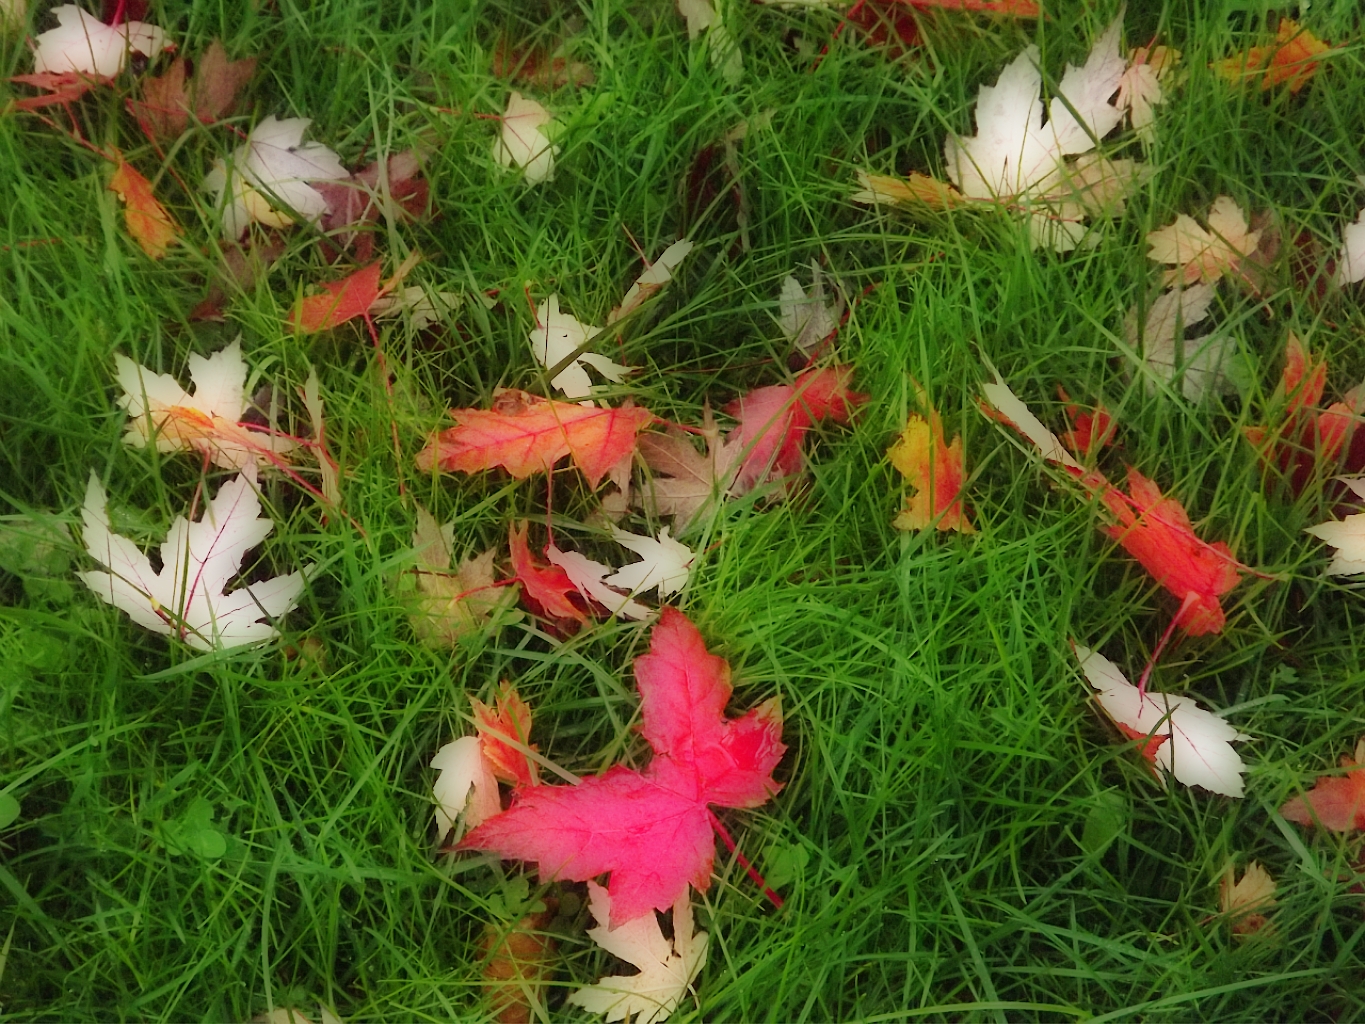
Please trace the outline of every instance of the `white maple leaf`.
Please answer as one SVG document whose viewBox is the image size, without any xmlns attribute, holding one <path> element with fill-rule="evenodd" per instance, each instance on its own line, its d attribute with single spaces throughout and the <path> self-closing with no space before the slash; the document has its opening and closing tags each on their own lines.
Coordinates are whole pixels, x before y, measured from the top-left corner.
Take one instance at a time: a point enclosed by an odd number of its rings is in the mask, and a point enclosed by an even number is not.
<svg viewBox="0 0 1365 1024">
<path fill-rule="evenodd" d="M 737 85 L 743 75 L 743 59 L 737 44 L 710 0 L 676 0 L 677 9 L 686 20 L 689 39 L 694 41 L 703 31 L 707 32 L 710 61 L 730 86 Z"/>
<path fill-rule="evenodd" d="M 1144 744 L 1146 754 L 1156 766 L 1187 786 L 1200 786 L 1212 792 L 1236 798 L 1243 797 L 1245 766 L 1230 743 L 1250 739 L 1218 716 L 1198 706 L 1192 698 L 1149 691 L 1141 695 L 1114 664 L 1096 652 L 1077 646 L 1075 650 L 1083 673 L 1097 693 L 1096 698 L 1108 716 L 1131 737 Z"/>
<path fill-rule="evenodd" d="M 1343 242 L 1337 258 L 1336 282 L 1340 285 L 1355 283 L 1365 278 L 1365 209 L 1361 209 L 1357 219 L 1343 231 Z"/>
<path fill-rule="evenodd" d="M 789 275 L 782 284 L 779 308 L 779 326 L 796 351 L 808 356 L 838 328 L 844 305 L 843 296 L 836 290 L 833 302 L 827 302 L 823 274 L 817 261 L 811 261 L 812 285 L 809 294 L 794 275 Z"/>
<path fill-rule="evenodd" d="M 1126 314 L 1124 328 L 1127 342 L 1159 379 L 1169 382 L 1179 381 L 1182 393 L 1188 401 L 1198 401 L 1211 393 L 1232 390 L 1232 382 L 1225 371 L 1236 349 L 1236 340 L 1225 334 L 1216 333 L 1193 339 L 1185 338 L 1185 328 L 1207 319 L 1216 291 L 1210 284 L 1197 284 L 1186 288 L 1177 287 L 1165 292 L 1150 304 L 1140 323 L 1136 306 Z"/>
<path fill-rule="evenodd" d="M 634 1016 L 634 1024 L 659 1024 L 674 1012 L 706 962 L 708 934 L 694 929 L 689 890 L 679 897 L 672 909 L 673 941 L 665 940 L 653 911 L 611 929 L 602 923 L 586 933 L 607 952 L 638 967 L 641 973 L 631 976 L 608 976 L 569 995 L 567 1003 L 604 1015 L 608 1023 Z M 599 923 L 610 920 L 610 897 L 607 889 L 590 880 L 588 884 L 591 914 Z"/>
<path fill-rule="evenodd" d="M 652 618 L 655 613 L 652 609 L 635 601 L 628 595 L 614 589 L 604 582 L 604 578 L 613 573 L 613 568 L 591 559 L 578 552 L 560 550 L 552 543 L 544 548 L 548 560 L 563 569 L 576 589 L 582 594 L 621 618 L 643 621 Z"/>
<path fill-rule="evenodd" d="M 494 146 L 494 156 L 499 166 L 506 168 L 516 167 L 522 169 L 527 182 L 535 185 L 553 179 L 555 157 L 560 151 L 541 130 L 552 121 L 552 117 L 542 105 L 513 91 L 502 119 L 502 131 Z"/>
<path fill-rule="evenodd" d="M 392 319 L 407 314 L 413 330 L 423 331 L 453 314 L 463 305 L 464 298 L 461 293 L 444 291 L 439 292 L 429 291 L 418 284 L 399 288 L 375 300 L 368 311 L 376 319 Z"/>
<path fill-rule="evenodd" d="M 1131 125 L 1144 145 L 1155 143 L 1155 114 L 1153 107 L 1164 102 L 1164 93 L 1160 82 L 1180 60 L 1181 51 L 1165 46 L 1135 48 L 1130 54 L 1128 66 L 1120 80 L 1115 104 L 1118 109 L 1128 113 Z"/>
<path fill-rule="evenodd" d="M 608 314 L 607 321 L 609 325 L 631 313 L 671 281 L 673 272 L 692 250 L 694 243 L 686 238 L 669 245 L 652 264 L 634 282 L 623 298 L 621 304 Z"/>
<path fill-rule="evenodd" d="M 584 366 L 588 364 L 612 382 L 620 382 L 630 369 L 598 354 L 578 351 L 601 332 L 602 328 L 586 325 L 560 310 L 557 294 L 551 294 L 536 310 L 537 326 L 529 335 L 534 358 L 548 370 L 570 360 L 549 382 L 571 399 L 586 399 L 591 392 L 592 382 Z"/>
<path fill-rule="evenodd" d="M 126 612 L 135 622 L 157 633 L 181 637 L 189 646 L 202 650 L 229 648 L 266 641 L 277 635 L 273 621 L 294 608 L 311 568 L 225 592 L 229 581 L 238 574 L 245 554 L 271 532 L 274 523 L 261 517 L 254 463 L 248 463 L 238 476 L 224 484 L 195 523 L 177 515 L 160 550 L 161 570 L 155 572 L 147 556 L 130 540 L 111 531 L 107 515 L 107 496 L 92 471 L 82 513 L 84 543 L 90 555 L 109 571 L 89 571 L 76 574 L 102 600 Z"/>
<path fill-rule="evenodd" d="M 617 542 L 639 555 L 643 560 L 625 566 L 603 580 L 604 584 L 637 594 L 657 587 L 660 598 L 679 591 L 687 583 L 695 556 L 694 551 L 669 536 L 669 528 L 665 526 L 660 531 L 657 539 L 630 533 L 613 527 L 612 535 Z"/>
<path fill-rule="evenodd" d="M 186 391 L 171 375 L 155 373 L 120 354 L 115 354 L 116 378 L 124 393 L 116 401 L 131 416 L 124 437 L 125 443 L 140 449 L 151 443 L 162 453 L 193 450 L 209 455 L 213 463 L 223 468 L 240 470 L 260 456 L 281 458 L 297 448 L 297 443 L 288 437 L 247 429 L 239 424 L 248 404 L 245 393 L 248 368 L 241 354 L 240 338 L 207 358 L 192 354 L 187 362 L 194 391 Z"/>
<path fill-rule="evenodd" d="M 65 4 L 52 9 L 58 20 L 59 26 L 36 36 L 34 54 L 34 73 L 86 73 L 108 78 L 118 75 L 124 69 L 129 51 L 152 57 L 167 47 L 166 33 L 159 27 L 139 21 L 126 22 L 117 26 L 108 25 L 75 5 Z"/>
<path fill-rule="evenodd" d="M 200 187 L 217 195 L 215 205 L 222 210 L 222 234 L 225 239 L 237 240 L 253 220 L 270 227 L 281 228 L 294 224 L 295 215 L 310 223 L 319 220 L 328 210 L 326 199 L 310 186 L 309 182 L 342 180 L 351 177 L 336 154 L 322 143 L 302 143 L 303 134 L 312 121 L 308 117 L 279 120 L 272 115 L 259 122 L 229 160 L 217 159 Z"/>
<path fill-rule="evenodd" d="M 976 136 L 949 136 L 944 147 L 948 175 L 967 197 L 1018 201 L 1030 209 L 1030 227 L 1033 243 L 1064 251 L 1074 248 L 1085 232 L 1086 203 L 1077 201 L 1077 188 L 1071 181 L 1077 172 L 1064 158 L 1087 153 L 1119 123 L 1124 113 L 1110 102 L 1126 67 L 1118 47 L 1122 18 L 1121 13 L 1097 40 L 1084 66 L 1068 66 L 1048 109 L 1048 121 L 1044 126 L 1039 48 L 1030 46 L 1004 69 L 993 86 L 980 86 L 976 113 Z M 1117 181 L 1136 181 L 1141 177 L 1135 166 L 1128 173 L 1111 175 Z"/>
<path fill-rule="evenodd" d="M 1306 528 L 1305 532 L 1317 537 L 1336 548 L 1333 560 L 1325 571 L 1325 575 L 1353 575 L 1365 573 L 1365 512 L 1350 515 L 1340 521 L 1331 521 Z M 1341 478 L 1359 496 L 1365 499 L 1365 477 Z"/>
<path fill-rule="evenodd" d="M 444 840 L 452 828 L 460 824 L 461 830 L 473 828 L 502 810 L 497 782 L 490 765 L 483 754 L 479 736 L 466 736 L 446 744 L 437 751 L 430 763 L 431 768 L 438 769 L 432 793 L 436 799 L 435 816 L 439 839 Z"/>
</svg>

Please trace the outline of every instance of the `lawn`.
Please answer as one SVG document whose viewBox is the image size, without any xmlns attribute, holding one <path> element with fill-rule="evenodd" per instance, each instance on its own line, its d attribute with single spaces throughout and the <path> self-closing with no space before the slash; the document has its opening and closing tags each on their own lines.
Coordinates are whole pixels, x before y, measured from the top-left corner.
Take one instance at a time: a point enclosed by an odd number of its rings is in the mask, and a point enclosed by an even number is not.
<svg viewBox="0 0 1365 1024">
<path fill-rule="evenodd" d="M 1323 0 L 1300 20 L 1334 48 L 1300 89 L 1227 81 L 1208 65 L 1274 39 L 1280 3 L 1171 1 L 1128 6 L 1121 52 L 1156 41 L 1182 51 L 1145 147 L 1125 124 L 1098 143 L 1101 153 L 1147 162 L 1123 210 L 1066 253 L 1031 248 L 1028 224 L 1008 208 L 898 209 L 854 203 L 858 173 L 946 177 L 944 139 L 973 133 L 978 90 L 1035 42 L 1047 91 L 1087 55 L 1119 6 L 1054 2 L 1040 20 L 941 11 L 922 16 L 922 42 L 899 55 L 826 8 L 719 2 L 734 51 L 661 0 L 152 2 L 146 14 L 191 59 L 219 38 L 231 58 L 258 61 L 232 112 L 151 140 L 126 105 L 173 57 L 140 60 L 70 104 L 14 110 L 31 86 L 0 87 L 0 1021 L 242 1021 L 281 1006 L 358 1021 L 494 1020 L 484 937 L 543 907 L 556 944 L 532 1019 L 600 1020 L 563 1002 L 570 991 L 628 967 L 591 943 L 585 887 L 476 852 L 441 852 L 430 760 L 508 680 L 532 708 L 539 754 L 578 777 L 650 762 L 631 663 L 649 648 L 652 624 L 596 614 L 576 630 L 528 610 L 478 623 L 449 648 L 423 643 L 410 616 L 417 507 L 450 524 L 457 557 L 493 550 L 497 577 L 509 578 L 508 527 L 527 521 L 536 558 L 547 539 L 616 566 L 631 560 L 603 524 L 602 496 L 569 462 L 520 480 L 501 469 L 423 473 L 413 459 L 454 409 L 489 409 L 499 387 L 555 395 L 528 339 L 545 298 L 599 327 L 646 264 L 680 237 L 696 243 L 667 286 L 593 343 L 633 372 L 593 396 L 695 428 L 753 389 L 794 383 L 803 363 L 782 329 L 779 296 L 789 273 L 810 287 L 813 262 L 848 314 L 811 365 L 850 367 L 863 402 L 848 421 L 813 424 L 799 475 L 711 504 L 676 534 L 697 554 L 685 589 L 661 602 L 681 608 L 733 671 L 732 717 L 780 697 L 786 754 L 774 772 L 782 790 L 759 807 L 715 810 L 739 852 L 718 841 L 710 886 L 693 899 L 710 957 L 670 1021 L 1361 1019 L 1365 1014 L 1365 897 L 1360 834 L 1292 824 L 1279 813 L 1365 735 L 1359 585 L 1324 573 L 1331 551 L 1303 529 L 1347 514 L 1336 473 L 1363 466 L 1309 456 L 1301 481 L 1264 467 L 1243 429 L 1284 419 L 1281 373 L 1290 331 L 1328 364 L 1324 408 L 1365 377 L 1360 286 L 1335 284 L 1330 260 L 1365 200 L 1365 77 L 1356 4 Z M 246 561 L 247 582 L 314 567 L 271 641 L 213 652 L 143 629 L 83 585 L 82 506 L 92 470 L 108 491 L 112 527 L 148 550 L 233 476 L 197 456 L 127 446 L 115 355 L 188 384 L 188 363 L 239 338 L 262 409 L 307 443 L 289 469 L 261 468 L 261 497 L 274 529 Z M 1120 484 L 1131 465 L 1184 505 L 1201 540 L 1226 543 L 1244 567 L 1219 632 L 1175 635 L 1151 672 L 1153 690 L 1193 697 L 1244 732 L 1245 796 L 1237 800 L 1159 777 L 1093 702 L 1072 645 L 1097 649 L 1137 681 L 1181 604 L 1100 528 L 1113 522 L 1100 501 L 980 405 L 993 368 L 1053 431 L 1066 429 L 1059 391 L 1113 414 L 1116 441 L 1085 460 Z M 259 274 L 226 278 L 221 212 L 199 181 L 266 116 L 297 117 L 351 169 L 416 148 L 430 196 L 417 217 L 376 220 L 367 259 L 316 225 L 250 228 Z M 1225 385 L 1193 393 L 1144 362 L 1124 326 L 1162 287 L 1144 237 L 1184 213 L 1202 222 L 1218 195 L 1232 198 L 1266 237 L 1256 267 L 1218 282 L 1209 322 L 1226 347 Z M 909 490 L 885 452 L 928 402 L 963 445 L 970 533 L 892 528 Z M 298 300 L 378 259 L 386 276 L 416 253 L 404 285 L 458 297 L 425 328 L 406 315 L 303 333 L 289 321 Z M 493 159 L 511 89 L 540 100 L 556 119 L 554 180 L 537 184 Z M 178 222 L 179 241 L 154 260 L 132 239 L 110 180 L 117 147 Z M 1219 879 L 1257 861 L 1279 885 L 1259 931 L 1221 913 Z M 591 83 L 509 82 L 506 48 L 554 48 L 592 71 Z M 298 392 L 316 370 L 341 501 L 321 498 L 314 432 Z M 29 38 L 54 24 L 42 2 L 0 31 L 6 76 L 32 72 Z M 667 521 L 634 506 L 620 525 L 652 535 Z M 748 876 L 742 857 L 768 878 L 780 907 Z"/>
</svg>

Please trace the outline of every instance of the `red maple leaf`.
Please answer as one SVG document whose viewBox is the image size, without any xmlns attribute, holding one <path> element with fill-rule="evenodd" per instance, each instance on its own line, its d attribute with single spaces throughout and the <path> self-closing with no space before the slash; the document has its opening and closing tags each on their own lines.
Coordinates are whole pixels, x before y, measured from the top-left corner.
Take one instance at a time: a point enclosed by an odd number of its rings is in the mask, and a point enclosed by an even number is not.
<svg viewBox="0 0 1365 1024">
<path fill-rule="evenodd" d="M 792 476 L 800 470 L 802 462 L 802 438 L 812 423 L 828 418 L 846 424 L 854 407 L 866 401 L 868 396 L 847 390 L 853 371 L 849 366 L 807 370 L 793 384 L 761 387 L 727 405 L 724 411 L 739 421 L 726 440 L 728 446 L 743 453 L 732 491 L 736 495 L 745 494 L 761 484 Z"/>
<path fill-rule="evenodd" d="M 10 77 L 9 81 L 16 84 L 23 84 L 46 90 L 46 94 L 14 101 L 13 106 L 16 111 L 30 111 L 53 105 L 69 105 L 96 86 L 112 84 L 112 79 L 81 72 L 44 72 Z"/>
<path fill-rule="evenodd" d="M 380 262 L 376 261 L 341 280 L 322 284 L 323 293 L 300 299 L 290 318 L 290 326 L 303 333 L 314 333 L 336 327 L 356 317 L 365 315 L 374 303 L 387 289 L 381 285 L 382 268 Z"/>
<path fill-rule="evenodd" d="M 562 458 L 569 454 L 594 488 L 606 473 L 635 450 L 636 434 L 655 419 L 652 414 L 642 407 L 596 408 L 549 400 L 520 391 L 505 390 L 496 397 L 493 410 L 464 409 L 450 411 L 457 424 L 434 437 L 415 459 L 418 469 L 428 472 L 434 467 L 447 471 L 473 472 L 501 466 L 518 479 L 549 470 Z"/>
<path fill-rule="evenodd" d="M 374 161 L 347 179 L 339 181 L 318 181 L 309 184 L 326 199 L 328 210 L 320 222 L 329 242 L 337 243 L 342 249 L 350 247 L 354 261 L 363 262 L 373 256 L 375 232 L 367 229 L 378 222 L 385 210 L 393 210 L 401 218 L 417 218 L 426 210 L 429 199 L 429 184 L 421 176 L 422 154 L 414 148 L 388 157 L 384 164 Z M 333 246 L 334 255 L 340 255 L 340 251 Z"/>
<path fill-rule="evenodd" d="M 1085 412 L 1077 405 L 1072 403 L 1065 389 L 1059 386 L 1058 393 L 1065 405 L 1063 409 L 1073 429 L 1062 434 L 1060 440 L 1072 453 L 1083 458 L 1093 451 L 1112 444 L 1115 427 L 1112 417 L 1103 405 L 1097 405 L 1092 412 Z"/>
<path fill-rule="evenodd" d="M 1164 587 L 1184 602 L 1175 622 L 1191 636 L 1220 632 L 1226 619 L 1218 598 L 1238 584 L 1240 566 L 1225 543 L 1208 544 L 1197 537 L 1182 505 L 1174 499 L 1163 497 L 1157 485 L 1133 468 L 1128 469 L 1129 497 L 1105 482 L 1099 496 L 1120 523 L 1105 529 Z"/>
<path fill-rule="evenodd" d="M 1281 806 L 1280 813 L 1285 819 L 1310 826 L 1315 820 L 1328 829 L 1342 832 L 1357 829 L 1365 829 L 1365 763 L 1365 739 L 1357 745 L 1354 758 L 1345 754 L 1341 760 L 1342 766 L 1351 770 L 1346 775 L 1328 776 L 1319 779 L 1313 789 L 1303 796 L 1292 799 Z"/>
<path fill-rule="evenodd" d="M 533 612 L 548 618 L 584 623 L 589 619 L 575 599 L 581 601 L 577 589 L 562 568 L 554 565 L 542 566 L 536 564 L 531 555 L 527 541 L 528 525 L 523 522 L 519 528 L 515 525 L 509 528 L 509 546 L 514 577 L 522 585 L 523 595 Z"/>
<path fill-rule="evenodd" d="M 782 787 L 770 776 L 786 749 L 781 742 L 781 712 L 775 699 L 734 720 L 723 714 L 731 692 L 728 664 L 708 651 L 696 627 L 678 610 L 666 607 L 653 633 L 649 652 L 635 661 L 644 734 L 656 754 L 644 772 L 618 766 L 573 786 L 540 786 L 520 791 L 510 809 L 489 819 L 464 838 L 460 848 L 485 850 L 505 857 L 539 862 L 541 877 L 579 881 L 610 872 L 611 928 L 656 909 L 666 910 L 691 884 L 700 890 L 708 888 L 715 852 L 709 804 L 731 807 L 758 807 Z"/>
<path fill-rule="evenodd" d="M 1276 399 L 1284 403 L 1279 424 L 1245 427 L 1244 434 L 1258 452 L 1265 468 L 1276 468 L 1285 476 L 1295 494 L 1300 494 L 1319 466 L 1328 469 L 1337 461 L 1355 428 L 1359 412 L 1365 405 L 1365 389 L 1356 389 L 1346 395 L 1344 400 L 1316 413 L 1325 387 L 1328 366 L 1325 360 L 1315 361 L 1292 332 L 1286 341 L 1285 364 Z"/>
</svg>

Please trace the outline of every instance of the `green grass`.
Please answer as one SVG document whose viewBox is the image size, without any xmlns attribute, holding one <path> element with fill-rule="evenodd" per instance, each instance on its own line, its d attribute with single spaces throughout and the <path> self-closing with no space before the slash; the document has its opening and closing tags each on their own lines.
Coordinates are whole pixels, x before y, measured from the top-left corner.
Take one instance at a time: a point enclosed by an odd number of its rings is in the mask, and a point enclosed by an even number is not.
<svg viewBox="0 0 1365 1024">
<path fill-rule="evenodd" d="M 425 142 L 436 219 L 380 233 L 390 266 L 414 249 L 426 256 L 412 280 L 443 291 L 501 290 L 492 311 L 468 303 L 436 337 L 385 329 L 391 397 L 362 328 L 299 340 L 282 319 L 303 287 L 338 275 L 303 229 L 267 277 L 229 302 L 224 325 L 188 320 L 215 260 L 217 231 L 193 188 L 211 160 L 237 143 L 224 128 L 192 130 L 165 166 L 109 91 L 76 106 L 86 139 L 124 148 L 187 227 L 191 243 L 154 264 L 127 239 L 103 161 L 27 114 L 0 118 L 0 511 L 75 524 L 90 470 L 108 483 L 117 528 L 145 543 L 159 537 L 202 480 L 195 461 L 124 447 L 112 353 L 183 377 L 188 354 L 214 352 L 235 335 L 289 412 L 311 364 L 320 371 L 349 517 L 331 516 L 281 476 L 265 485 L 277 525 L 252 574 L 320 567 L 279 644 L 209 657 L 141 631 L 69 578 L 88 561 L 74 542 L 0 579 L 0 789 L 22 802 L 0 838 L 0 1020 L 243 1020 L 272 1006 L 329 1004 L 347 1020 L 477 1020 L 487 1013 L 477 943 L 486 923 L 505 913 L 514 869 L 435 852 L 427 762 L 505 678 L 534 706 L 540 750 L 578 774 L 644 758 L 630 661 L 646 647 L 648 628 L 607 621 L 559 643 L 528 619 L 441 654 L 418 645 L 391 584 L 408 565 L 414 499 L 455 525 L 461 552 L 503 543 L 511 519 L 546 520 L 544 479 L 419 475 L 410 459 L 449 407 L 485 406 L 499 385 L 545 391 L 525 340 L 532 321 L 521 289 L 600 324 L 639 269 L 630 235 L 652 256 L 685 232 L 700 245 L 660 301 L 621 331 L 618 357 L 641 368 L 620 391 L 664 417 L 690 423 L 752 387 L 791 379 L 774 315 L 781 278 L 819 258 L 859 300 L 836 345 L 871 398 L 852 426 L 815 430 L 809 480 L 786 504 L 736 500 L 686 539 L 707 548 L 681 604 L 735 671 L 737 709 L 779 694 L 786 714 L 783 793 L 758 811 L 722 813 L 746 855 L 789 876 L 775 910 L 722 848 L 699 914 L 712 955 L 680 1020 L 1358 1019 L 1365 1015 L 1358 839 L 1306 832 L 1275 813 L 1365 732 L 1360 593 L 1323 577 L 1324 550 L 1301 529 L 1334 513 L 1315 487 L 1298 499 L 1263 479 L 1240 428 L 1264 419 L 1290 327 L 1330 358 L 1333 399 L 1365 375 L 1357 291 L 1315 307 L 1282 282 L 1259 302 L 1224 285 L 1216 306 L 1249 368 L 1243 394 L 1192 405 L 1169 387 L 1148 388 L 1121 348 L 1123 315 L 1154 283 L 1142 235 L 1225 194 L 1332 249 L 1359 206 L 1365 80 L 1353 3 L 1314 3 L 1308 26 L 1342 47 L 1300 96 L 1228 87 L 1205 66 L 1264 35 L 1254 3 L 1132 5 L 1125 38 L 1181 48 L 1188 77 L 1161 111 L 1150 180 L 1093 246 L 1064 257 L 1030 253 L 1021 228 L 1001 216 L 889 216 L 850 204 L 853 171 L 941 173 L 944 134 L 970 131 L 977 88 L 1035 37 L 1053 82 L 1109 19 L 1063 3 L 1039 24 L 935 18 L 925 53 L 893 63 L 846 32 L 813 73 L 793 34 L 819 49 L 838 25 L 835 14 L 729 4 L 747 75 L 728 87 L 667 2 L 429 4 L 410 0 L 245 5 L 163 0 L 151 14 L 191 56 L 219 35 L 233 57 L 260 56 L 240 127 L 268 114 L 313 116 L 312 134 L 354 163 Z M 1089 702 L 1068 641 L 1099 649 L 1136 677 L 1175 606 L 1097 527 L 1098 512 L 975 408 L 986 356 L 1048 423 L 1061 423 L 1055 385 L 1116 411 L 1124 447 L 1104 457 L 1114 476 L 1131 463 L 1185 503 L 1202 534 L 1270 576 L 1234 590 L 1223 635 L 1179 642 L 1157 667 L 1156 686 L 1197 696 L 1250 734 L 1246 800 L 1158 786 Z M 489 69 L 500 33 L 571 42 L 598 82 L 543 98 L 566 125 L 556 181 L 535 189 L 493 167 L 490 148 L 508 88 Z M 913 403 L 913 377 L 965 441 L 976 536 L 898 535 L 889 525 L 904 493 L 883 455 Z M 1220 872 L 1259 859 L 1281 884 L 1274 934 L 1239 943 L 1215 916 Z M 746 249 L 723 171 L 710 207 L 688 213 L 687 180 L 699 153 L 745 119 L 755 125 L 736 151 L 748 219 Z M 563 916 L 551 1001 L 614 966 L 584 938 L 585 911 Z M 554 480 L 554 528 L 590 554 L 620 556 L 586 521 L 594 499 L 575 472 Z M 182 847 L 203 800 L 227 846 L 217 858 Z M 13 32 L 0 45 L 7 75 L 31 69 Z"/>
</svg>

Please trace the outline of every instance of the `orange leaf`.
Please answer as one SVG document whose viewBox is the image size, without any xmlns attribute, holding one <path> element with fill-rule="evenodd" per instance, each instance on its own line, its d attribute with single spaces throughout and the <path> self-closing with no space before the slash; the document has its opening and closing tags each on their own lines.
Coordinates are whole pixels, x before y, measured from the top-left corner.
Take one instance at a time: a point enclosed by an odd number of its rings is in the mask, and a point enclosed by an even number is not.
<svg viewBox="0 0 1365 1024">
<path fill-rule="evenodd" d="M 339 281 L 323 283 L 324 294 L 302 298 L 291 315 L 290 326 L 303 333 L 313 333 L 334 328 L 356 317 L 363 316 L 386 289 L 381 286 L 381 263 L 377 261 Z"/>
<path fill-rule="evenodd" d="M 636 434 L 655 419 L 644 407 L 596 408 L 548 400 L 518 390 L 502 391 L 491 410 L 451 410 L 457 425 L 434 437 L 416 458 L 417 467 L 425 472 L 435 467 L 448 471 L 474 472 L 500 466 L 520 480 L 538 472 L 549 472 L 558 460 L 569 454 L 594 488 L 608 471 L 635 450 Z"/>
<path fill-rule="evenodd" d="M 1175 621 L 1191 636 L 1220 632 L 1226 620 L 1218 598 L 1238 584 L 1240 566 L 1225 543 L 1206 544 L 1195 535 L 1187 514 L 1180 502 L 1162 496 L 1158 486 L 1131 467 L 1128 474 L 1130 498 L 1106 483 L 1100 497 L 1120 523 L 1106 529 L 1160 584 L 1185 603 Z"/>
<path fill-rule="evenodd" d="M 1092 413 L 1082 412 L 1079 406 L 1072 403 L 1065 389 L 1059 386 L 1058 393 L 1065 405 L 1064 411 L 1073 428 L 1062 434 L 1060 439 L 1067 449 L 1081 457 L 1087 457 L 1092 451 L 1112 444 L 1115 427 L 1112 417 L 1103 405 L 1097 405 Z"/>
<path fill-rule="evenodd" d="M 508 928 L 487 924 L 479 948 L 485 957 L 483 976 L 494 1020 L 501 1024 L 531 1024 L 544 1010 L 540 990 L 553 973 L 557 941 L 545 932 L 557 913 L 558 901 L 546 897 L 544 911 L 524 917 Z"/>
<path fill-rule="evenodd" d="M 146 178 L 123 160 L 116 150 L 116 169 L 107 187 L 125 203 L 125 216 L 128 232 L 150 258 L 157 259 L 164 257 L 170 244 L 179 240 L 179 231 L 175 222 L 155 197 Z"/>
<path fill-rule="evenodd" d="M 965 533 L 975 533 L 974 528 L 967 517 L 959 495 L 965 476 L 961 436 L 955 437 L 950 445 L 945 445 L 941 421 L 936 411 L 925 402 L 929 416 L 911 415 L 901 436 L 887 453 L 891 463 L 917 490 L 908 500 L 908 506 L 894 519 L 893 526 L 903 530 L 920 530 L 934 523 L 939 531 L 956 530 Z"/>
<path fill-rule="evenodd" d="M 517 787 L 538 785 L 538 764 L 506 741 L 510 739 L 536 750 L 528 741 L 532 725 L 531 711 L 515 690 L 504 680 L 495 702 L 495 708 L 491 708 L 475 698 L 470 699 L 482 753 L 496 777 Z"/>
<path fill-rule="evenodd" d="M 1276 40 L 1274 46 L 1253 46 L 1243 53 L 1211 64 L 1211 69 L 1233 82 L 1251 81 L 1259 77 L 1261 90 L 1266 90 L 1280 84 L 1287 84 L 1291 93 L 1297 93 L 1317 73 L 1318 65 L 1316 58 L 1334 49 L 1289 18 L 1282 18 L 1278 24 Z"/>
<path fill-rule="evenodd" d="M 46 94 L 14 101 L 15 111 L 30 111 L 53 105 L 63 105 L 70 104 L 96 86 L 110 84 L 113 80 L 81 72 L 43 72 L 10 77 L 12 83 L 30 85 L 47 91 Z"/>
<path fill-rule="evenodd" d="M 1281 807 L 1280 812 L 1285 819 L 1310 826 L 1315 820 L 1328 829 L 1342 832 L 1365 828 L 1365 765 L 1365 740 L 1357 745 L 1354 758 L 1344 755 L 1341 762 L 1343 767 L 1354 769 L 1345 774 L 1320 778 L 1312 790 L 1303 796 L 1292 799 Z"/>
<path fill-rule="evenodd" d="M 589 617 L 569 596 L 579 593 L 565 571 L 560 566 L 537 566 L 533 560 L 527 542 L 528 525 L 523 522 L 519 528 L 515 525 L 509 528 L 509 545 L 514 577 L 521 583 L 525 597 L 536 606 L 532 610 L 545 617 L 584 623 Z"/>
</svg>

